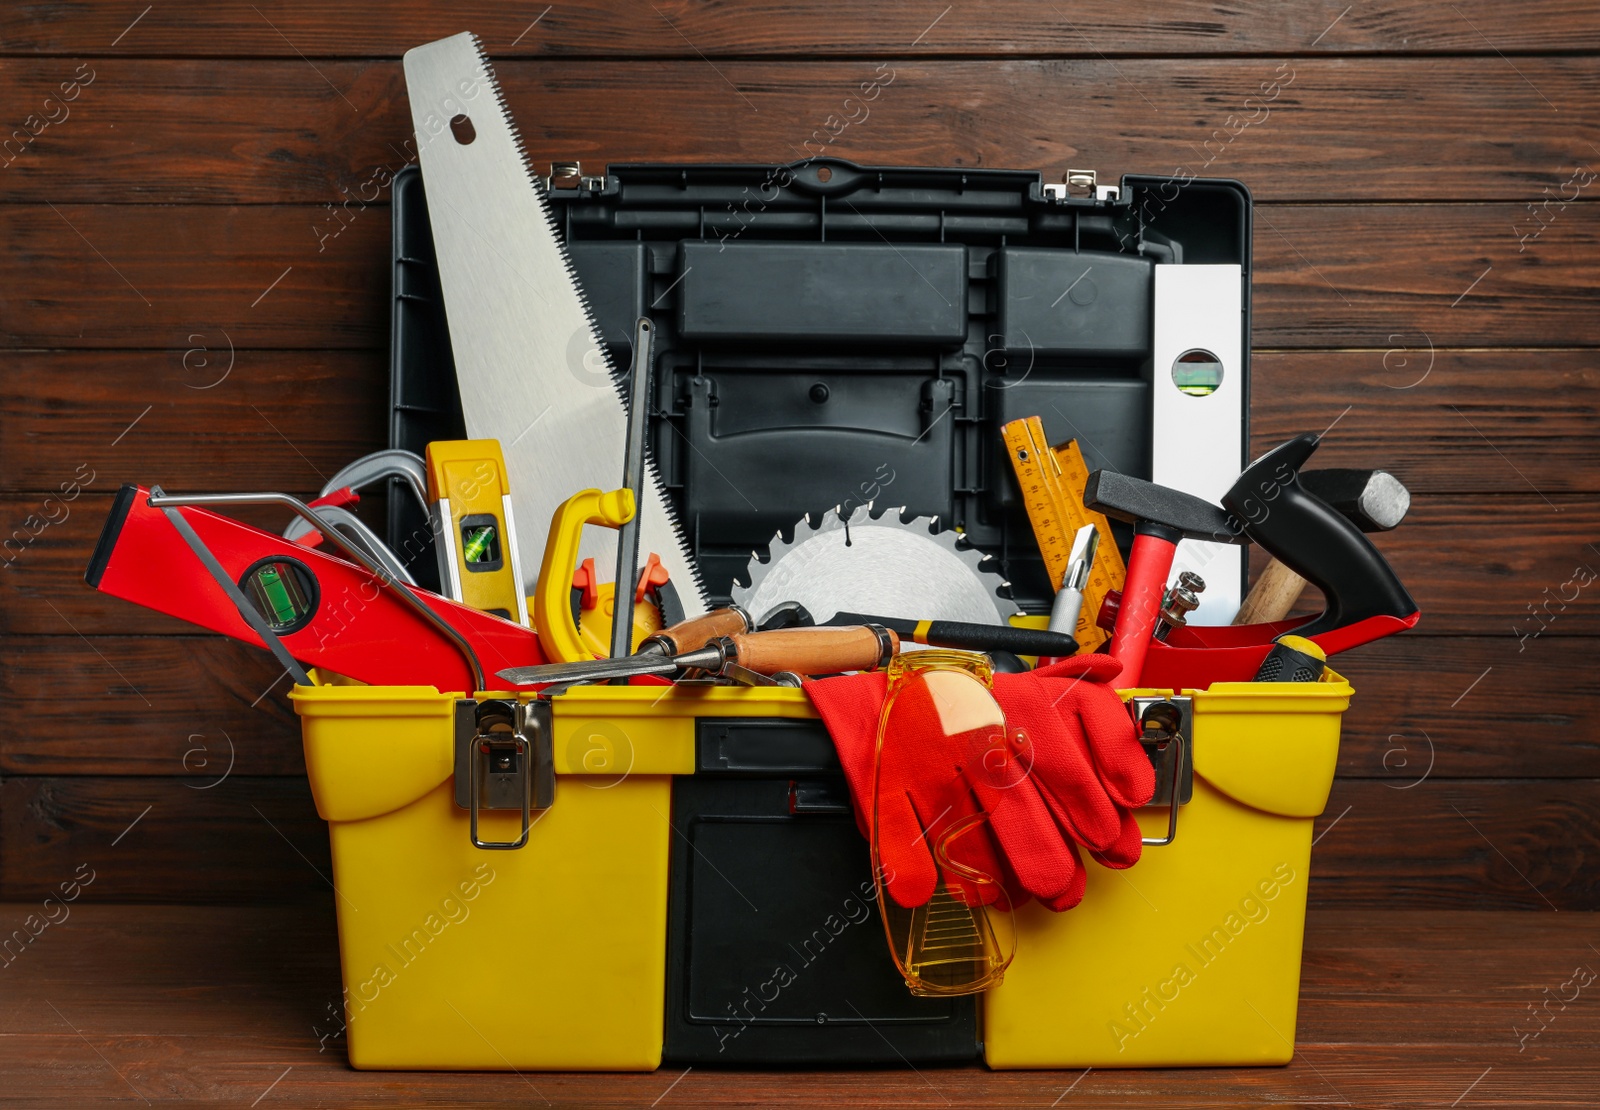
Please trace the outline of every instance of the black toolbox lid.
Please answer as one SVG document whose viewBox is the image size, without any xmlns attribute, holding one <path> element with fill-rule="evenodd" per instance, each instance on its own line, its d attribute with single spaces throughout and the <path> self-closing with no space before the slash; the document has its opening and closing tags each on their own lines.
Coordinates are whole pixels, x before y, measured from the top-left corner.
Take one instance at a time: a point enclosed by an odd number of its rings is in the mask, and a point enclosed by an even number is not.
<svg viewBox="0 0 1600 1110">
<path fill-rule="evenodd" d="M 860 167 L 839 160 L 817 159 L 793 165 L 619 165 L 548 195 L 614 364 L 625 367 L 633 319 L 648 313 L 657 326 L 651 444 L 714 597 L 723 600 L 755 551 L 805 516 L 872 501 L 957 526 L 989 556 L 1025 611 L 1047 612 L 1052 593 L 1003 449 L 1000 428 L 1014 419 L 1038 414 L 1052 443 L 1077 437 L 1089 464 L 1149 478 L 1152 368 L 1150 315 L 1153 268 L 1157 263 L 1230 263 L 1245 268 L 1244 379 L 1248 383 L 1250 198 L 1242 184 L 1223 180 L 1125 176 L 1114 198 L 1071 197 L 1024 171 Z M 421 177 L 413 166 L 395 176 L 391 445 L 420 452 L 430 440 L 464 435 Z M 437 580 L 425 521 L 401 498 L 391 498 L 390 540 L 424 585 Z"/>
</svg>

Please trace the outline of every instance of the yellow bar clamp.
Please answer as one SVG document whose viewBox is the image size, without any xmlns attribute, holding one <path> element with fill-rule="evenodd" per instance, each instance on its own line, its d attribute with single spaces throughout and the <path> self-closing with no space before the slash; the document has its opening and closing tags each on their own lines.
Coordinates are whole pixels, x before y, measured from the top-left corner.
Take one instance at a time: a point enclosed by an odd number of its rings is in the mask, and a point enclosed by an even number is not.
<svg viewBox="0 0 1600 1110">
<path fill-rule="evenodd" d="M 535 594 L 534 624 L 544 652 L 549 662 L 577 662 L 595 658 L 595 654 L 586 648 L 571 613 L 570 597 L 571 583 L 584 525 L 591 524 L 616 529 L 631 519 L 637 510 L 632 490 L 624 488 L 607 492 L 591 489 L 580 491 L 563 503 L 553 515 Z"/>
</svg>

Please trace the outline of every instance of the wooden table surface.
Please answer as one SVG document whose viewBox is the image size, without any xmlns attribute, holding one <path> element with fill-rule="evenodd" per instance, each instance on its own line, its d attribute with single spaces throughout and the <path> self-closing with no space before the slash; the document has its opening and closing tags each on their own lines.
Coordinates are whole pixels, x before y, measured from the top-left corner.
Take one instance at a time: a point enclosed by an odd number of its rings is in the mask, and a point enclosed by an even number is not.
<svg viewBox="0 0 1600 1110">
<path fill-rule="evenodd" d="M 1576 912 L 1312 910 L 1307 927 L 1297 1058 L 1286 1068 L 1143 1071 L 990 1071 L 980 1068 L 873 1069 L 792 1073 L 665 1068 L 653 1074 L 375 1073 L 348 1069 L 338 1021 L 329 1016 L 341 993 L 332 907 L 79 906 L 0 969 L 0 1104 L 39 1107 L 203 1101 L 249 1106 L 490 1105 L 607 1107 L 770 1106 L 1064 1107 L 1107 1104 L 1166 1107 L 1344 1105 L 1366 1107 L 1596 1106 L 1600 1091 L 1600 915 Z M 22 919 L 34 906 L 0 905 L 0 920 Z"/>
</svg>

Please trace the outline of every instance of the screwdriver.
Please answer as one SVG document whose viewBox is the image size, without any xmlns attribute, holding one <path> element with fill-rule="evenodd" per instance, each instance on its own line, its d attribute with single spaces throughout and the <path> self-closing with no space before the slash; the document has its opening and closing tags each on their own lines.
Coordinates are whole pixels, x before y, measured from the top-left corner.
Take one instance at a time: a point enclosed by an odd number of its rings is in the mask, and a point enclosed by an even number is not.
<svg viewBox="0 0 1600 1110">
<path fill-rule="evenodd" d="M 1317 643 L 1305 638 L 1288 634 L 1278 637 L 1254 678 L 1254 682 L 1317 682 L 1326 668 L 1326 653 Z"/>
<path fill-rule="evenodd" d="M 1017 655 L 1044 656 L 1067 656 L 1077 653 L 1078 643 L 1070 634 L 1033 628 L 942 620 L 919 620 L 840 612 L 834 615 L 823 627 L 842 625 L 879 625 L 893 630 L 901 639 L 924 645 L 980 652 L 1007 652 Z"/>
<path fill-rule="evenodd" d="M 1077 629 L 1084 596 L 1083 592 L 1098 549 L 1099 533 L 1097 526 L 1092 523 L 1083 526 L 1075 533 L 1066 570 L 1053 604 L 1048 627 L 1050 631 L 1072 635 Z"/>
<path fill-rule="evenodd" d="M 937 619 L 922 620 L 838 611 L 819 625 L 814 615 L 798 602 L 787 602 L 768 613 L 761 626 L 765 629 L 821 626 L 879 625 L 894 631 L 901 640 L 929 646 L 1013 655 L 1058 656 L 1075 654 L 1079 645 L 1071 635 L 1034 628 Z"/>
<path fill-rule="evenodd" d="M 620 658 L 508 668 L 497 673 L 498 677 L 516 686 L 586 683 L 644 675 L 671 676 L 690 669 L 716 675 L 734 665 L 759 674 L 770 675 L 786 671 L 804 675 L 880 669 L 899 649 L 899 636 L 882 626 L 865 625 L 849 627 L 802 628 L 724 635 L 696 649 L 673 654 L 654 650 Z"/>
</svg>

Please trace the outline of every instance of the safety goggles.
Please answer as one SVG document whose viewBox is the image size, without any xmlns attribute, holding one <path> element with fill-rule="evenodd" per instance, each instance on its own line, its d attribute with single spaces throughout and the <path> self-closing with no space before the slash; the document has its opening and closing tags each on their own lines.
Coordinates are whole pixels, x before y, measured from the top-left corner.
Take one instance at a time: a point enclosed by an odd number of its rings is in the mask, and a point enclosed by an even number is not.
<svg viewBox="0 0 1600 1110">
<path fill-rule="evenodd" d="M 1007 891 L 985 801 L 1027 774 L 1031 756 L 1025 737 L 1008 733 L 1004 714 L 992 694 L 993 666 L 986 655 L 948 650 L 923 650 L 896 655 L 887 669 L 888 686 L 876 738 L 871 846 L 878 901 L 894 962 L 914 995 L 947 996 L 976 993 L 999 982 L 1015 954 L 1014 899 Z M 932 894 L 921 901 L 929 857 L 934 871 Z M 917 882 L 905 883 L 896 869 L 917 871 Z"/>
</svg>

